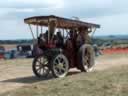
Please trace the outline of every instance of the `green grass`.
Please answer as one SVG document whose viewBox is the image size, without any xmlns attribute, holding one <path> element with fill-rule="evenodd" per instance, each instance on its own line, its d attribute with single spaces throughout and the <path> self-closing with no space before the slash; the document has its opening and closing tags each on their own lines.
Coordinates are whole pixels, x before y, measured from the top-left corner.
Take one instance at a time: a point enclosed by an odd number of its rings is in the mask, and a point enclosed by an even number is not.
<svg viewBox="0 0 128 96">
<path fill-rule="evenodd" d="M 119 68 L 113 68 L 103 71 L 88 73 L 84 73 L 72 75 L 68 76 L 64 78 L 48 80 L 49 81 L 44 81 L 30 85 L 31 86 L 25 86 L 16 90 L 5 93 L 0 95 L 1 96 L 128 96 L 128 66 L 122 66 Z"/>
</svg>

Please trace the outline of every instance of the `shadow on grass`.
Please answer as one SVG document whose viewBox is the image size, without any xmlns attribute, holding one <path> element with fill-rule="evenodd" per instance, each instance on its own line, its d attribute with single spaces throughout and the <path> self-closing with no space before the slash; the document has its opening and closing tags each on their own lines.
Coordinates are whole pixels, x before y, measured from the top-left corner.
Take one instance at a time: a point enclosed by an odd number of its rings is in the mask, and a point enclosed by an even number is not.
<svg viewBox="0 0 128 96">
<path fill-rule="evenodd" d="M 12 83 L 14 82 L 15 83 L 19 83 L 30 84 L 42 81 L 45 81 L 55 79 L 52 75 L 47 76 L 49 77 L 42 78 L 38 78 L 34 76 L 24 77 L 15 78 L 1 81 L 0 82 L 5 83 L 13 82 Z M 67 76 L 70 76 L 75 75 L 81 72 L 75 71 L 72 72 L 69 72 Z"/>
<path fill-rule="evenodd" d="M 70 72 L 66 75 L 69 76 L 75 75 L 80 73 L 82 72 L 77 71 L 73 71 L 71 72 Z"/>
<path fill-rule="evenodd" d="M 28 77 L 22 77 L 10 79 L 1 81 L 3 83 L 7 83 L 11 82 L 18 83 L 22 83 L 29 84 L 38 82 L 43 81 L 49 80 L 54 78 L 50 76 L 46 78 L 38 78 L 34 76 L 30 76 Z"/>
</svg>

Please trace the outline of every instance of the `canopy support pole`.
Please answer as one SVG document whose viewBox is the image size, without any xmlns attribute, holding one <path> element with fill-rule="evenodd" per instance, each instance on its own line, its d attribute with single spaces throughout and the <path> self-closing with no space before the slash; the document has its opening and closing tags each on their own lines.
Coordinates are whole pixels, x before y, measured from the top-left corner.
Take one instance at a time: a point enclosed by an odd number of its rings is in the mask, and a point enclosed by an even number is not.
<svg viewBox="0 0 128 96">
<path fill-rule="evenodd" d="M 32 29 L 30 24 L 29 23 L 29 28 L 33 38 L 35 41 L 34 33 L 33 35 Z"/>
<path fill-rule="evenodd" d="M 38 24 L 36 27 L 36 31 L 37 39 L 39 34 L 38 29 Z"/>
<path fill-rule="evenodd" d="M 68 29 L 69 28 L 65 29 L 67 33 L 66 39 L 67 37 L 68 39 L 69 34 Z"/>
<path fill-rule="evenodd" d="M 92 39 L 95 33 L 96 29 L 97 28 L 94 28 L 94 32 L 93 30 L 91 37 Z"/>
<path fill-rule="evenodd" d="M 29 28 L 33 38 L 33 42 L 35 45 L 35 39 L 34 34 L 32 30 L 31 25 L 29 23 Z"/>
<path fill-rule="evenodd" d="M 64 37 L 64 28 L 63 30 L 63 39 Z"/>
<path fill-rule="evenodd" d="M 43 26 L 41 26 L 41 35 L 43 32 Z"/>
</svg>

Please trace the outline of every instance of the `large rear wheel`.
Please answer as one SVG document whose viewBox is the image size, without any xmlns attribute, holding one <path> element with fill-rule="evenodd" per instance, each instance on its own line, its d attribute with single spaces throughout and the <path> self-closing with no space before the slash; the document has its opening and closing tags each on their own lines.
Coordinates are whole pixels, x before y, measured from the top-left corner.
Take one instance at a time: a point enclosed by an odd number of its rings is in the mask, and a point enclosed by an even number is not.
<svg viewBox="0 0 128 96">
<path fill-rule="evenodd" d="M 52 60 L 50 64 L 51 66 L 51 70 L 53 74 L 53 76 L 58 78 L 65 77 L 67 75 L 69 68 L 69 64 L 68 60 L 65 55 L 61 54 L 59 54 L 55 56 Z"/>
<path fill-rule="evenodd" d="M 79 63 L 79 67 L 82 72 L 85 71 L 83 72 L 88 72 L 92 71 L 93 68 L 95 63 L 95 55 L 94 50 L 92 46 L 88 44 L 84 44 L 84 45 L 80 47 L 78 54 Z"/>
<path fill-rule="evenodd" d="M 40 56 L 36 57 L 33 61 L 33 65 L 32 66 L 33 72 L 36 76 L 40 78 L 43 77 L 47 77 L 49 75 L 50 69 L 49 71 L 48 59 L 46 57 L 42 56 Z"/>
</svg>

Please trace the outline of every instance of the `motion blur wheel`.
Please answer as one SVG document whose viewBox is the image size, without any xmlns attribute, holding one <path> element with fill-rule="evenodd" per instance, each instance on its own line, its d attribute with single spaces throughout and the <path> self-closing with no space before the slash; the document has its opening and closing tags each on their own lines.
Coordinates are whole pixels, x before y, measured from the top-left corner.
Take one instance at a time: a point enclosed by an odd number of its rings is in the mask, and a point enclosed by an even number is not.
<svg viewBox="0 0 128 96">
<path fill-rule="evenodd" d="M 84 44 L 84 45 L 80 47 L 78 54 L 79 64 L 80 62 L 79 67 L 82 72 L 88 72 L 92 71 L 95 63 L 95 55 L 94 50 L 92 46 L 88 44 Z"/>
<path fill-rule="evenodd" d="M 36 76 L 40 78 L 43 77 L 47 77 L 49 75 L 50 69 L 49 71 L 48 59 L 47 58 L 43 56 L 38 56 L 40 57 L 36 57 L 33 61 L 33 65 L 32 66 L 33 72 Z"/>
<path fill-rule="evenodd" d="M 55 56 L 52 60 L 50 64 L 51 66 L 51 70 L 54 77 L 58 78 L 65 77 L 67 75 L 69 68 L 69 64 L 68 60 L 65 55 L 61 54 L 59 54 Z"/>
</svg>

